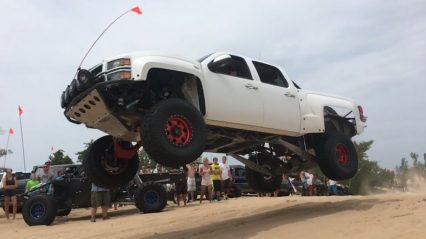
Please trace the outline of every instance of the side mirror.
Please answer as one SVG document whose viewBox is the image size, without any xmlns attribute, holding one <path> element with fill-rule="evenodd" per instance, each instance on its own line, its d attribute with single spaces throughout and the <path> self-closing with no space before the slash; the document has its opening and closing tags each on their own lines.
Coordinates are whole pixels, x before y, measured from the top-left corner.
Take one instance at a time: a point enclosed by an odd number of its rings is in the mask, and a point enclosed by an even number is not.
<svg viewBox="0 0 426 239">
<path fill-rule="evenodd" d="M 213 72 L 222 72 L 231 59 L 232 57 L 229 55 L 225 54 L 217 57 L 211 62 L 208 65 L 209 69 Z"/>
</svg>

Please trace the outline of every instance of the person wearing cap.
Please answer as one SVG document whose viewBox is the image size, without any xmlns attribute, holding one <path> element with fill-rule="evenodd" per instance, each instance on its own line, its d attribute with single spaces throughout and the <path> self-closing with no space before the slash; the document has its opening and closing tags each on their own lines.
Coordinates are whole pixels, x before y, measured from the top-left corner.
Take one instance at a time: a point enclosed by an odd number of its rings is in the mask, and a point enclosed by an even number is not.
<svg viewBox="0 0 426 239">
<path fill-rule="evenodd" d="M 50 172 L 50 161 L 48 161 L 44 164 L 43 168 L 43 172 L 38 175 L 37 176 L 37 180 L 41 183 L 43 184 L 51 182 L 55 177 L 55 175 L 54 174 Z"/>
</svg>

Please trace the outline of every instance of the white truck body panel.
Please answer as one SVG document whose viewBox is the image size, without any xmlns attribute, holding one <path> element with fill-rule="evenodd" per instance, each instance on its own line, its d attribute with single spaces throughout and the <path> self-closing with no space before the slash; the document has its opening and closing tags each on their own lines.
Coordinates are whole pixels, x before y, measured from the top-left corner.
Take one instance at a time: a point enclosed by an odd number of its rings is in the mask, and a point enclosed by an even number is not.
<svg viewBox="0 0 426 239">
<path fill-rule="evenodd" d="M 130 58 L 132 63 L 132 80 L 146 80 L 150 69 L 159 68 L 188 73 L 193 75 L 199 79 L 203 88 L 206 112 L 204 117 L 207 124 L 226 127 L 292 136 L 299 136 L 310 133 L 324 133 L 324 106 L 344 108 L 352 112 L 355 118 L 357 134 L 363 133 L 365 124 L 361 121 L 357 106 L 353 100 L 338 96 L 298 89 L 294 85 L 286 73 L 281 67 L 273 66 L 280 70 L 288 82 L 288 88 L 262 83 L 251 58 L 242 57 L 247 63 L 253 79 L 247 79 L 229 75 L 211 72 L 207 64 L 217 57 L 229 53 L 219 52 L 209 56 L 201 63 L 177 57 L 156 53 L 138 53 L 124 54 L 104 61 L 104 69 L 108 61 L 126 57 Z M 198 94 L 196 85 L 183 85 L 189 88 L 184 95 L 188 98 L 193 99 Z M 190 100 L 196 107 L 200 108 L 197 100 Z"/>
</svg>

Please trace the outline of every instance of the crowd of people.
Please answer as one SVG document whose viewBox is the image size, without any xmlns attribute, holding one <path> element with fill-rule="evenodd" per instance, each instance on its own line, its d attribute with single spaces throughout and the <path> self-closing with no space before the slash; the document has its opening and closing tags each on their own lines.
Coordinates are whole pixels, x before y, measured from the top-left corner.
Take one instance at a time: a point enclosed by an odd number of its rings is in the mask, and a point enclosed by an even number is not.
<svg viewBox="0 0 426 239">
<path fill-rule="evenodd" d="M 227 162 L 227 157 L 223 156 L 220 164 L 217 157 L 214 157 L 211 164 L 207 157 L 202 158 L 202 164 L 198 165 L 194 163 L 189 164 L 182 168 L 185 173 L 184 179 L 175 183 L 175 190 L 177 197 L 177 205 L 179 206 L 183 203 L 184 207 L 189 202 L 193 202 L 197 200 L 196 195 L 197 189 L 195 176 L 197 172 L 201 176 L 201 181 L 199 201 L 200 205 L 205 198 L 211 203 L 213 200 L 218 202 L 222 200 L 227 199 L 231 189 L 232 175 L 230 167 Z M 111 206 L 111 198 L 109 189 L 103 188 L 92 183 L 91 190 L 91 222 L 95 222 L 96 218 L 97 208 L 101 207 L 102 211 L 102 217 L 104 220 L 108 219 L 108 210 Z M 12 205 L 12 218 L 15 219 L 17 207 L 17 199 L 16 190 L 18 185 L 16 179 L 12 174 L 12 172 L 9 168 L 6 172 L 5 180 L 3 180 L 4 198 L 5 209 Z M 32 173 L 26 184 L 25 193 L 38 185 L 50 182 L 56 177 L 50 170 L 50 160 L 43 165 L 43 169 L 39 174 Z M 314 176 L 312 172 L 305 171 L 301 171 L 299 176 L 302 186 L 302 196 L 310 196 L 317 195 L 317 189 L 314 183 Z M 138 174 L 162 173 L 166 172 L 165 168 L 157 163 L 153 170 L 148 167 L 142 166 Z M 327 178 L 326 182 L 328 195 L 337 195 L 337 188 L 336 181 Z M 283 174 L 283 181 L 287 181 L 293 189 L 292 192 L 297 190 L 291 183 L 291 179 Z M 267 196 L 277 196 L 281 188 L 280 188 Z M 7 220 L 9 220 L 10 216 L 9 210 L 5 210 Z M 113 207 L 117 208 L 116 203 Z M 265 196 L 261 194 L 258 196 Z"/>
<path fill-rule="evenodd" d="M 199 199 L 200 205 L 203 201 L 205 197 L 209 202 L 216 201 L 220 201 L 227 198 L 230 191 L 232 176 L 229 166 L 227 162 L 227 157 L 223 155 L 221 164 L 215 156 L 211 165 L 208 158 L 204 157 L 201 165 L 197 166 L 195 163 L 189 164 L 182 168 L 185 173 L 185 179 L 174 184 L 177 197 L 177 205 L 180 206 L 182 202 L 185 207 L 188 202 L 192 202 L 196 200 L 195 196 L 196 194 L 196 183 L 195 174 L 198 173 L 201 177 L 200 197 Z M 166 172 L 162 165 L 156 164 L 155 168 L 151 170 L 148 168 L 143 166 L 139 172 L 140 174 L 155 173 L 162 173 Z"/>
<path fill-rule="evenodd" d="M 308 171 L 301 171 L 299 175 L 300 179 L 302 183 L 302 196 L 313 196 L 321 194 L 334 195 L 338 195 L 337 188 L 337 182 L 334 180 L 327 178 L 323 178 L 323 180 L 320 180 L 322 183 L 326 188 L 326 192 L 322 192 L 322 193 L 317 192 L 318 189 L 314 182 L 315 177 L 313 173 Z"/>
</svg>

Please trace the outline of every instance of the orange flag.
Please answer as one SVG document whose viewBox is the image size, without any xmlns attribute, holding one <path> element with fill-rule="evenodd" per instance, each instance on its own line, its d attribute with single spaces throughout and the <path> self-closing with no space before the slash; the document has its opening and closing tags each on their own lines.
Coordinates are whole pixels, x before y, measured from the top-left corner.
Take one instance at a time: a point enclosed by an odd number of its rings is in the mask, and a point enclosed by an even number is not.
<svg viewBox="0 0 426 239">
<path fill-rule="evenodd" d="M 136 14 L 141 15 L 142 14 L 142 10 L 138 7 L 140 6 L 137 6 L 133 8 L 130 10 L 136 13 Z"/>
<path fill-rule="evenodd" d="M 18 112 L 20 117 L 23 113 L 23 108 L 20 104 L 18 107 Z"/>
<path fill-rule="evenodd" d="M 9 128 L 9 135 L 13 135 L 14 133 L 14 129 L 13 128 Z"/>
</svg>

